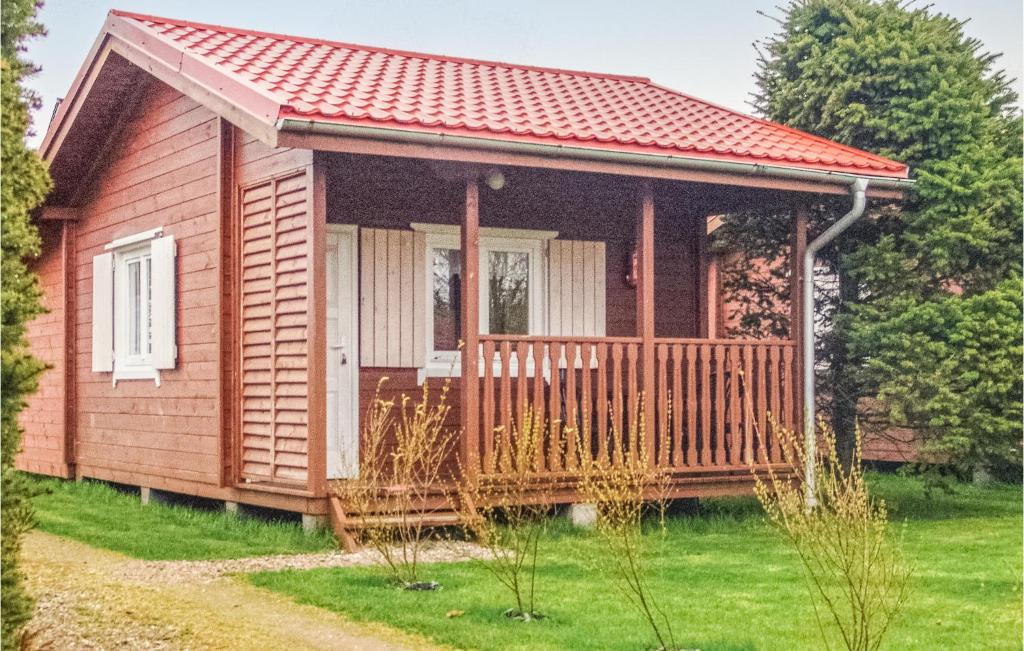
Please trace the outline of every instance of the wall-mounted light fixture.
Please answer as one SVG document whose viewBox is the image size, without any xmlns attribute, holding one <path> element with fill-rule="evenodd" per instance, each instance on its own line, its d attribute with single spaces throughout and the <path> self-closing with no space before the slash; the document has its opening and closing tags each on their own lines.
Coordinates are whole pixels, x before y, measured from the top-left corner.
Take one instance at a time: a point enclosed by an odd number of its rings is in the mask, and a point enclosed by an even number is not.
<svg viewBox="0 0 1024 651">
<path fill-rule="evenodd" d="M 637 287 L 639 276 L 639 254 L 637 249 L 635 246 L 628 257 L 625 278 L 625 282 L 628 287 L 635 288 Z"/>
<path fill-rule="evenodd" d="M 500 170 L 492 169 L 487 172 L 484 179 L 487 186 L 491 189 L 497 191 L 502 189 L 506 183 L 506 179 L 504 175 Z"/>
</svg>

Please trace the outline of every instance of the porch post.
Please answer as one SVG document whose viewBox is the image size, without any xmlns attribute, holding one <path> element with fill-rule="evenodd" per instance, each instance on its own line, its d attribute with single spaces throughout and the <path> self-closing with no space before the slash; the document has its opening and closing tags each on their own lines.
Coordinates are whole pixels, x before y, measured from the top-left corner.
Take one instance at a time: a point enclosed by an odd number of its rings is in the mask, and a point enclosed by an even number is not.
<svg viewBox="0 0 1024 651">
<path fill-rule="evenodd" d="M 804 364 L 802 350 L 802 315 L 802 287 L 805 273 L 814 273 L 803 268 L 807 241 L 807 206 L 799 206 L 794 210 L 791 235 L 790 274 L 790 339 L 795 343 L 795 368 L 793 386 L 793 395 L 798 407 L 793 410 L 795 421 L 792 425 L 794 430 L 799 432 L 804 418 L 801 399 L 803 386 L 802 379 Z"/>
<path fill-rule="evenodd" d="M 717 308 L 717 299 L 712 283 L 713 274 L 718 274 L 712 267 L 715 262 L 713 257 L 709 254 L 707 217 L 699 214 L 694 217 L 695 252 L 698 270 L 697 275 L 696 303 L 698 316 L 697 323 L 697 337 L 702 338 L 715 338 L 717 327 L 714 320 Z"/>
<path fill-rule="evenodd" d="M 460 421 L 462 434 L 460 450 L 460 461 L 469 472 L 474 473 L 478 470 L 479 436 L 479 294 L 479 190 L 476 175 L 472 175 L 466 180 L 465 207 L 461 230 L 461 319 L 462 347 L 461 354 Z"/>
<path fill-rule="evenodd" d="M 638 265 L 638 276 L 636 290 L 636 319 L 637 335 L 642 338 L 642 384 L 645 427 L 645 444 L 648 461 L 652 466 L 655 461 L 655 402 L 654 287 L 654 195 L 651 183 L 647 181 L 640 187 L 639 206 L 636 228 L 636 234 Z"/>
</svg>

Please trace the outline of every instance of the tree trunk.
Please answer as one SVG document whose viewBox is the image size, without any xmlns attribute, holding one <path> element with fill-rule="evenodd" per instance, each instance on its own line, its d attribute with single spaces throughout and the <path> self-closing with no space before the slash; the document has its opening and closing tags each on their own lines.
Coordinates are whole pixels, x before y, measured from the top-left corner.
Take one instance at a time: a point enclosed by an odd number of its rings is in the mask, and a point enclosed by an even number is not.
<svg viewBox="0 0 1024 651">
<path fill-rule="evenodd" d="M 844 468 L 849 469 L 853 459 L 856 440 L 856 420 L 857 406 L 860 390 L 857 379 L 857 363 L 849 357 L 846 331 L 847 323 L 846 315 L 848 306 L 858 299 L 857 284 L 848 272 L 841 256 L 838 266 L 839 300 L 833 325 L 832 355 L 831 419 L 831 424 L 835 435 L 837 455 Z"/>
</svg>

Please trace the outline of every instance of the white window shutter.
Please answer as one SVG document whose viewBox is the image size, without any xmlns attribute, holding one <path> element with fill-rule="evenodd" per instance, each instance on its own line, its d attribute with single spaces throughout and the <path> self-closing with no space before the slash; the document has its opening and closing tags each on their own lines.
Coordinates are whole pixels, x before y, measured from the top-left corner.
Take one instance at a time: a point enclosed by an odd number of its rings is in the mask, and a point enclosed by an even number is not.
<svg viewBox="0 0 1024 651">
<path fill-rule="evenodd" d="M 367 367 L 421 368 L 426 364 L 426 312 L 433 307 L 427 304 L 427 270 L 425 234 L 415 231 L 362 228 L 360 232 L 360 316 L 360 363 Z"/>
<path fill-rule="evenodd" d="M 151 309 L 152 331 L 152 364 L 155 369 L 173 369 L 176 364 L 176 297 L 175 266 L 176 248 L 173 236 L 166 236 L 152 240 L 151 259 L 151 282 L 152 300 Z"/>
<path fill-rule="evenodd" d="M 606 275 L 605 242 L 552 240 L 548 244 L 548 335 L 553 336 L 606 336 Z"/>
<path fill-rule="evenodd" d="M 113 368 L 113 254 L 104 253 L 93 257 L 92 292 L 92 372 L 111 372 Z"/>
</svg>

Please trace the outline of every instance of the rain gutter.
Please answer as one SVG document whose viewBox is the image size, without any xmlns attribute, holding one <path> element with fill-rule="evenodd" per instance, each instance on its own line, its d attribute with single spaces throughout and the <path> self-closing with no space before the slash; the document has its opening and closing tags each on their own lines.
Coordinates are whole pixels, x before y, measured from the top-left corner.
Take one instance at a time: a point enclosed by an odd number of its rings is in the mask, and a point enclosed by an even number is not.
<svg viewBox="0 0 1024 651">
<path fill-rule="evenodd" d="M 682 156 L 611 151 L 593 148 L 551 144 L 516 142 L 477 137 L 424 132 L 400 129 L 341 124 L 288 118 L 277 120 L 278 131 L 367 139 L 418 145 L 445 146 L 520 154 L 669 168 L 718 173 L 768 177 L 833 185 L 849 185 L 860 179 L 869 179 L 873 188 L 888 190 L 908 190 L 914 185 L 911 180 L 753 163 L 711 160 Z"/>
</svg>

